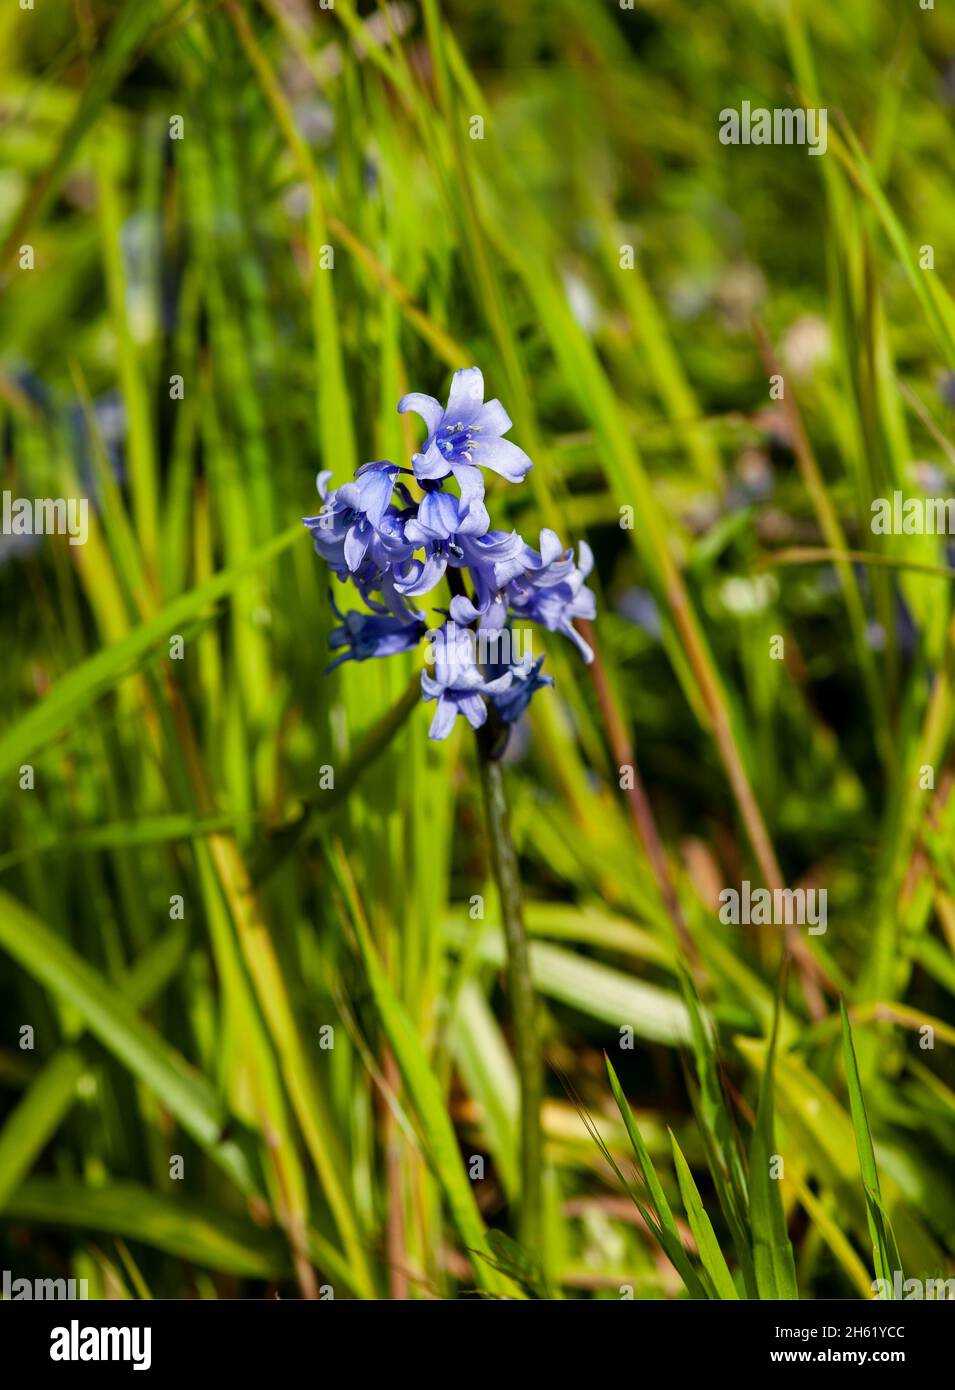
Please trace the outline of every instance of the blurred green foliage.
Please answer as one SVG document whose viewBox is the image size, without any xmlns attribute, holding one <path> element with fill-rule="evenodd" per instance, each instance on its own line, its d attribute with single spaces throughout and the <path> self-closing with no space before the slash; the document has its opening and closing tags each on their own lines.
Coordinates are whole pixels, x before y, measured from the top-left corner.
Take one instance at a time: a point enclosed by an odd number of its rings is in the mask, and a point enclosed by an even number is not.
<svg viewBox="0 0 955 1390">
<path fill-rule="evenodd" d="M 955 23 L 941 5 L 707 0 L 497 0 L 320 6 L 300 0 L 79 0 L 0 15 L 0 419 L 4 488 L 16 496 L 90 497 L 90 541 L 0 536 L 3 731 L 0 735 L 0 1261 L 18 1274 L 78 1273 L 98 1296 L 302 1295 L 452 1297 L 540 1287 L 515 1245 L 517 1102 L 497 917 L 469 740 L 429 745 L 426 713 L 406 694 L 418 657 L 348 665 L 326 680 L 327 576 L 300 529 L 321 467 L 341 481 L 364 459 L 407 461 L 417 439 L 393 406 L 407 388 L 444 396 L 452 368 L 479 363 L 536 465 L 526 484 L 494 495 L 495 514 L 530 537 L 544 524 L 595 547 L 601 687 L 564 644 L 536 633 L 558 685 L 538 696 L 510 754 L 508 776 L 545 1026 L 546 1275 L 562 1297 L 665 1297 L 788 1288 L 787 1227 L 800 1296 L 867 1296 L 893 1236 L 906 1276 L 950 1274 L 955 1247 L 955 1093 L 951 555 L 943 538 L 871 535 L 870 502 L 879 496 L 953 493 L 952 124 Z M 772 1084 L 763 1087 L 783 932 L 720 925 L 715 897 L 743 879 L 828 889 L 828 933 L 801 937 L 780 1005 Z M 830 148 L 721 146 L 718 113 L 742 103 L 827 107 Z M 685 931 L 676 931 L 620 777 L 635 761 L 657 820 Z M 677 1272 L 622 1191 L 621 1179 L 678 1234 Z M 838 995 L 846 996 L 856 1045 L 847 1082 Z M 763 1180 L 767 1153 L 784 1157 L 782 1182 Z M 840 553 L 796 565 L 794 546 Z M 616 1105 L 600 1052 L 620 1076 Z"/>
</svg>

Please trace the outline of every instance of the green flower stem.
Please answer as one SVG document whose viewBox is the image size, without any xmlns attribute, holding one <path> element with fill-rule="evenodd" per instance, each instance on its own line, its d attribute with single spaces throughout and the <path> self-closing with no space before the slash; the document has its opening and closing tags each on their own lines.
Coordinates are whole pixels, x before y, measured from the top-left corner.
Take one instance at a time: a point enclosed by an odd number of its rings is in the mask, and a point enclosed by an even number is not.
<svg viewBox="0 0 955 1390">
<path fill-rule="evenodd" d="M 511 836 L 503 770 L 496 755 L 501 745 L 493 714 L 478 736 L 480 774 L 486 811 L 492 868 L 498 888 L 507 950 L 508 982 L 520 1092 L 520 1146 L 521 1188 L 519 1236 L 526 1253 L 542 1266 L 542 1209 L 541 1062 L 536 1021 L 536 1005 L 531 976 L 528 943 L 523 917 L 521 889 L 517 860 Z"/>
</svg>

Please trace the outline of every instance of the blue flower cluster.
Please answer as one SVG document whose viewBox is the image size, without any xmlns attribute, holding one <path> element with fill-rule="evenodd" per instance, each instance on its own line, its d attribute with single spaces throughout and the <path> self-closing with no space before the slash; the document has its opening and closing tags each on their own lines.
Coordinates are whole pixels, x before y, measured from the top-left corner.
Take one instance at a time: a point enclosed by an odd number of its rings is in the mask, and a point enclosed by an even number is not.
<svg viewBox="0 0 955 1390">
<path fill-rule="evenodd" d="M 512 659 L 509 619 L 529 620 L 570 637 L 588 663 L 593 654 L 573 625 L 573 618 L 594 618 L 596 599 L 585 583 L 594 561 L 589 547 L 582 541 L 577 560 L 551 530 L 542 530 L 536 550 L 516 532 L 493 531 L 486 506 L 483 468 L 519 484 L 532 466 L 529 456 L 505 437 L 512 423 L 499 400 L 485 402 L 482 372 L 474 367 L 455 372 L 446 408 L 432 397 L 413 392 L 401 398 L 397 411 L 418 413 L 429 431 L 409 470 L 386 461 L 368 463 L 357 469 L 355 481 L 329 488 L 330 472 L 319 473 L 317 486 L 324 505 L 319 514 L 305 519 L 318 552 L 342 582 L 351 580 L 369 611 L 334 612 L 342 624 L 331 633 L 330 646 L 341 651 L 328 670 L 349 659 L 359 661 L 414 648 L 425 634 L 432 640 L 428 669 L 422 672 L 422 697 L 438 702 L 429 734 L 438 740 L 447 737 L 459 712 L 475 730 L 486 722 L 490 700 L 500 720 L 509 724 L 521 716 L 536 689 L 553 683 L 528 656 Z M 426 617 L 411 601 L 432 592 L 445 576 L 453 596 L 442 627 L 428 630 Z M 417 500 L 404 477 L 417 484 Z"/>
</svg>

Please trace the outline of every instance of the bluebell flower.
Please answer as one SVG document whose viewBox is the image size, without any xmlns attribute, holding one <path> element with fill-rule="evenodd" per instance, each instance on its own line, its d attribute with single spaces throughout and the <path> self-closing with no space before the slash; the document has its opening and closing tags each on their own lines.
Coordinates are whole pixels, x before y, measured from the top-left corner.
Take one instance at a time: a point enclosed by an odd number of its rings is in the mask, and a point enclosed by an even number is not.
<svg viewBox="0 0 955 1390">
<path fill-rule="evenodd" d="M 423 670 L 421 680 L 424 701 L 438 700 L 429 731 L 431 739 L 441 740 L 448 736 L 458 714 L 462 714 L 474 730 L 486 723 L 488 711 L 483 696 L 495 697 L 509 689 L 514 677 L 510 671 L 488 680 L 475 662 L 473 633 L 449 620 L 441 629 L 429 631 L 434 659 L 433 674 Z"/>
<path fill-rule="evenodd" d="M 498 400 L 485 403 L 483 375 L 476 367 L 455 373 L 447 406 L 417 392 L 402 397 L 398 411 L 414 410 L 425 420 L 429 436 L 408 470 L 385 460 L 362 465 L 352 481 L 331 489 L 329 472 L 319 473 L 318 486 L 323 502 L 321 514 L 305 519 L 318 550 L 342 583 L 352 583 L 366 605 L 365 612 L 335 612 L 341 624 L 331 634 L 330 647 L 340 653 L 328 668 L 412 649 L 421 639 L 426 618 L 410 602 L 448 579 L 452 595 L 444 626 L 432 632 L 434 665 L 422 673 L 422 697 L 437 704 L 430 731 L 431 738 L 446 739 L 459 713 L 476 729 L 485 724 L 492 708 L 501 732 L 524 713 L 534 693 L 554 682 L 540 673 L 543 659 L 512 660 L 510 620 L 530 620 L 569 637 L 589 662 L 593 653 L 573 625 L 575 619 L 595 617 L 595 599 L 585 582 L 594 564 L 589 547 L 582 542 L 576 559 L 551 530 L 540 531 L 540 550 L 532 549 L 517 532 L 492 529 L 481 468 L 488 468 L 517 483 L 532 465 L 524 453 L 504 437 L 512 423 Z M 400 475 L 414 480 L 422 496 L 415 496 Z"/>
<path fill-rule="evenodd" d="M 364 465 L 357 471 L 357 481 L 329 490 L 330 470 L 319 473 L 317 483 L 324 505 L 320 514 L 303 519 L 312 534 L 316 550 L 336 572 L 343 576 L 357 572 L 371 549 L 373 559 L 383 568 L 413 554 L 413 548 L 405 543 L 402 525 L 395 508 L 390 505 L 399 468 L 387 460 Z"/>
<path fill-rule="evenodd" d="M 471 576 L 474 592 L 473 597 L 458 594 L 452 599 L 451 614 L 455 621 L 465 625 L 478 619 L 488 620 L 487 615 L 493 606 L 504 608 L 503 593 L 510 580 L 523 573 L 524 558 L 528 548 L 517 532 L 490 531 L 481 537 L 465 538 L 462 542 L 465 563 Z M 493 626 L 501 626 L 502 622 L 495 622 Z"/>
<path fill-rule="evenodd" d="M 483 488 L 476 492 L 462 492 L 461 497 L 431 486 L 419 503 L 415 517 L 409 520 L 406 527 L 407 538 L 424 545 L 434 540 L 448 540 L 457 534 L 480 536 L 489 530 L 490 520 L 483 498 Z"/>
<path fill-rule="evenodd" d="M 370 557 L 350 576 L 338 576 L 343 583 L 350 579 L 369 608 L 376 612 L 383 613 L 389 612 L 401 620 L 406 620 L 412 609 L 405 595 L 398 590 L 398 570 L 390 566 L 382 568 Z"/>
<path fill-rule="evenodd" d="M 593 619 L 597 613 L 594 593 L 585 586 L 585 581 L 593 567 L 593 555 L 586 542 L 580 542 L 579 563 L 575 563 L 573 548 L 565 550 L 553 530 L 545 529 L 540 532 L 540 551 L 536 552 L 526 546 L 522 573 L 510 581 L 507 587 L 507 600 L 515 615 L 538 623 L 548 630 L 562 633 L 573 641 L 588 664 L 593 660 L 593 652 L 573 626 L 573 618 Z"/>
<path fill-rule="evenodd" d="M 543 656 L 534 661 L 527 655 L 521 661 L 512 663 L 508 669 L 512 677 L 509 687 L 493 695 L 492 699 L 502 720 L 507 723 L 515 723 L 523 714 L 527 708 L 533 695 L 537 690 L 555 684 L 552 676 L 539 674 L 544 660 Z"/>
<path fill-rule="evenodd" d="M 459 497 L 442 490 L 428 490 L 417 509 L 417 513 L 404 523 L 404 539 L 426 553 L 423 560 L 414 559 L 400 572 L 397 584 L 399 591 L 409 596 L 428 593 L 440 582 L 449 564 L 458 567 L 466 565 L 466 547 L 468 539 L 479 537 L 488 531 L 490 521 L 482 495 L 464 494 Z"/>
<path fill-rule="evenodd" d="M 326 674 L 348 660 L 363 661 L 370 658 L 392 655 L 398 652 L 412 649 L 420 642 L 425 630 L 425 614 L 413 613 L 402 619 L 391 614 L 367 613 L 351 610 L 342 615 L 330 594 L 333 610 L 342 623 L 329 635 L 329 646 L 332 650 L 345 649 L 326 669 Z"/>
<path fill-rule="evenodd" d="M 464 490 L 474 486 L 480 468 L 488 468 L 512 482 L 520 482 L 532 466 L 530 458 L 517 446 L 501 437 L 510 430 L 512 422 L 498 399 L 484 403 L 484 380 L 479 367 L 455 371 L 446 408 L 434 398 L 418 392 L 405 395 L 398 403 L 398 412 L 404 413 L 410 410 L 421 416 L 429 432 L 422 450 L 413 459 L 414 474 L 420 480 L 438 480 L 453 472 Z"/>
</svg>

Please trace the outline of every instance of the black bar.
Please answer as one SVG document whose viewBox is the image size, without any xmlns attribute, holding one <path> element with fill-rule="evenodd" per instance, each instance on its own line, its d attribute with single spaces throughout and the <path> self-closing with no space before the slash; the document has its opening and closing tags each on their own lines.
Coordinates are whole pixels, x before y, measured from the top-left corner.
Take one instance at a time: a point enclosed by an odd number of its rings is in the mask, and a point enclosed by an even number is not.
<svg viewBox="0 0 955 1390">
<path fill-rule="evenodd" d="M 571 1305 L 566 1305 L 555 1336 L 546 1310 L 524 1304 L 515 1325 L 516 1306 L 476 1300 L 449 1325 L 435 1303 L 406 1307 L 393 1324 L 390 1313 L 357 1302 L 243 1301 L 68 1302 L 0 1301 L 0 1365 L 5 1383 L 15 1367 L 27 1373 L 48 1368 L 65 1380 L 82 1373 L 169 1377 L 178 1373 L 243 1374 L 315 1375 L 349 1362 L 367 1378 L 374 1373 L 376 1354 L 386 1356 L 388 1372 L 410 1371 L 420 1355 L 406 1339 L 409 1332 L 447 1328 L 486 1339 L 488 1332 L 524 1337 L 532 1330 L 535 1365 L 573 1345 L 583 1355 L 581 1336 L 626 1337 L 635 1369 L 644 1355 L 658 1369 L 723 1376 L 750 1369 L 771 1380 L 775 1373 L 833 1365 L 847 1371 L 926 1372 L 947 1364 L 955 1303 L 826 1301 L 803 1303 L 727 1303 L 603 1301 L 578 1323 L 566 1321 Z M 54 1359 L 54 1350 L 80 1356 L 112 1350 L 126 1360 Z M 484 1340 L 460 1345 L 485 1354 L 493 1361 L 495 1343 Z M 604 1354 L 622 1368 L 613 1340 L 601 1342 Z"/>
</svg>

